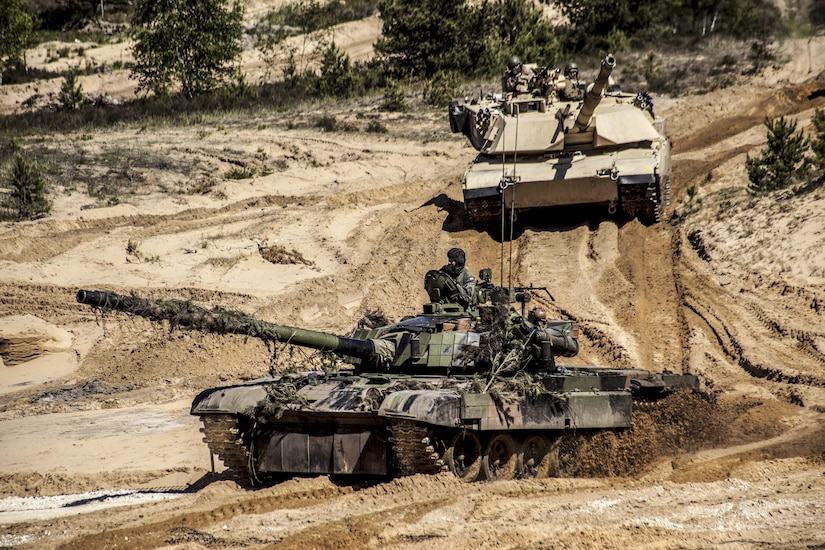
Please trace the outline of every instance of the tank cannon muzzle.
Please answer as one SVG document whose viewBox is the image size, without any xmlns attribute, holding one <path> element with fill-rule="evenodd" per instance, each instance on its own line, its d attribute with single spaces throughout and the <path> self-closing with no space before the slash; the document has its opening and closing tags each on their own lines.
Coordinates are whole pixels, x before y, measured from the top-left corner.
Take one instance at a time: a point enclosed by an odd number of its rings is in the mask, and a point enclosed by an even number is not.
<svg viewBox="0 0 825 550">
<path fill-rule="evenodd" d="M 616 58 L 609 53 L 602 61 L 600 71 L 595 81 L 585 95 L 583 104 L 575 122 L 575 127 L 580 131 L 584 131 L 588 125 L 595 109 L 601 101 L 604 90 L 608 84 L 610 75 L 616 64 Z"/>
<path fill-rule="evenodd" d="M 151 300 L 102 291 L 79 290 L 76 296 L 77 302 L 106 311 L 119 311 L 157 321 L 168 321 L 172 326 L 221 334 L 240 334 L 258 338 L 268 343 L 282 342 L 380 363 L 394 352 L 391 341 L 342 337 L 333 334 L 269 323 L 235 311 L 218 308 L 207 310 L 187 301 L 173 300 Z"/>
</svg>

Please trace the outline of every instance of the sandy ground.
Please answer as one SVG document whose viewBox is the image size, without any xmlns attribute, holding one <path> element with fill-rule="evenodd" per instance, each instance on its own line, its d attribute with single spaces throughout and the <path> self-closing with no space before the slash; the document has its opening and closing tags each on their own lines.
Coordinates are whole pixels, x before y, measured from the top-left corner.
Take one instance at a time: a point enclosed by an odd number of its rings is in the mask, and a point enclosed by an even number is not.
<svg viewBox="0 0 825 550">
<path fill-rule="evenodd" d="M 473 150 L 450 132 L 444 112 L 430 109 L 403 115 L 380 114 L 370 101 L 293 113 L 263 113 L 253 121 L 226 114 L 189 126 L 95 129 L 90 139 L 75 135 L 38 136 L 21 144 L 77 154 L 102 175 L 112 154 L 144 160 L 134 168 L 138 183 L 116 206 L 80 209 L 96 202 L 81 184 L 70 179 L 52 193 L 53 215 L 40 221 L 0 225 L 0 526 L 0 546 L 28 548 L 653 548 L 822 548 L 825 542 L 821 526 L 825 508 L 825 334 L 820 319 L 825 297 L 825 254 L 821 251 L 825 191 L 817 190 L 783 199 L 748 197 L 743 161 L 764 143 L 763 117 L 785 115 L 807 125 L 814 108 L 825 108 L 823 41 L 788 44 L 790 62 L 763 78 L 714 93 L 657 101 L 658 113 L 667 116 L 674 147 L 673 210 L 684 210 L 688 187 L 695 186 L 701 203 L 682 223 L 647 227 L 576 212 L 539 216 L 509 247 L 467 225 L 462 212 L 460 180 Z M 111 316 L 101 319 L 73 298 L 80 287 L 192 300 L 202 305 L 232 307 L 269 321 L 345 334 L 365 311 L 378 308 L 394 320 L 414 311 L 426 300 L 421 277 L 454 246 L 465 248 L 473 271 L 490 265 L 498 281 L 502 254 L 512 261 L 514 282 L 548 286 L 556 300 L 545 304 L 552 312 L 577 320 L 583 327 L 579 363 L 696 373 L 725 410 L 726 438 L 710 437 L 698 449 L 660 458 L 635 475 L 463 484 L 449 476 L 413 476 L 371 486 L 338 486 L 326 478 L 296 479 L 253 492 L 239 488 L 211 459 L 187 406 L 200 389 L 263 375 L 271 356 L 262 344 L 240 338 L 168 331 L 143 320 Z M 274 244 L 299 253 L 308 263 L 269 263 L 258 246 Z M 223 175 L 239 161 L 273 170 L 268 176 L 233 181 Z M 370 20 L 351 32 L 353 51 L 360 51 L 379 28 Z M 11 113 L 28 91 L 2 87 L 2 112 Z M 130 93 L 133 85 L 122 73 L 100 87 L 113 95 Z M 314 120 L 330 113 L 352 131 L 323 132 Z M 366 132 L 369 120 L 380 120 L 390 131 L 384 134 Z"/>
</svg>

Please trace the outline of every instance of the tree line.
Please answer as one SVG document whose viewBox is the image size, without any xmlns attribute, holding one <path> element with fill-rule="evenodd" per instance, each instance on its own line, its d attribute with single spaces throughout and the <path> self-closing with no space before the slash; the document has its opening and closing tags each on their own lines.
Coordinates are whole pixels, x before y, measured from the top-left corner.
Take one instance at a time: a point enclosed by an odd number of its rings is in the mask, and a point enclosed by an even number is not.
<svg viewBox="0 0 825 550">
<path fill-rule="evenodd" d="M 511 55 L 554 67 L 564 56 L 579 52 L 595 56 L 634 47 L 650 51 L 666 46 L 683 47 L 713 35 L 763 41 L 787 32 L 787 23 L 770 0 L 541 0 L 562 12 L 566 22 L 553 25 L 533 0 L 330 0 L 299 0 L 265 16 L 251 29 L 245 28 L 243 0 L 139 0 L 114 4 L 129 21 L 129 35 L 134 41 L 132 75 L 138 82 L 138 92 L 158 97 L 177 95 L 189 99 L 221 91 L 239 96 L 250 91 L 240 67 L 244 36 L 251 37 L 272 70 L 280 70 L 280 75 L 269 75 L 283 87 L 303 96 L 346 97 L 371 89 L 384 89 L 384 110 L 404 110 L 407 106 L 398 82 L 424 82 L 425 97 L 437 103 L 454 96 L 462 79 L 499 75 Z M 769 142 L 758 157 L 746 159 L 751 193 L 766 193 L 804 179 L 821 184 L 825 165 L 825 115 L 818 110 L 814 118 L 815 138 L 808 141 L 795 132 L 796 125 L 783 119 L 766 121 Z M 105 14 L 107 3 L 102 0 L 0 0 L 0 85 L 4 71 L 26 66 L 25 51 L 36 43 L 39 25 L 74 24 L 86 17 Z M 375 59 L 354 65 L 335 43 L 327 29 L 344 21 L 361 19 L 376 13 L 381 17 L 382 33 L 375 46 Z M 7 186 L 14 191 L 5 207 L 15 209 L 17 219 L 37 217 L 49 211 L 44 195 L 44 183 L 38 172 L 18 155 Z M 285 40 L 290 36 L 309 33 L 319 40 L 320 48 L 312 53 L 321 58 L 318 72 L 298 65 L 298 51 Z M 66 78 L 59 97 L 59 110 L 75 110 L 83 104 L 84 97 L 72 71 Z M 805 18 L 810 25 L 825 25 L 825 5 L 813 1 Z M 33 2 L 48 6 L 41 20 L 32 8 Z"/>
<path fill-rule="evenodd" d="M 298 0 L 263 17 L 251 32 L 256 45 L 268 60 L 283 59 L 284 40 L 292 34 L 321 33 L 338 23 L 379 13 L 383 32 L 375 46 L 376 60 L 355 69 L 355 75 L 340 67 L 349 61 L 334 46 L 334 40 L 325 39 L 322 53 L 334 73 L 345 78 L 340 94 L 348 94 L 359 76 L 366 87 L 385 84 L 385 79 L 402 77 L 423 80 L 450 73 L 469 78 L 498 74 L 511 55 L 553 66 L 562 56 L 580 53 L 596 56 L 629 48 L 657 49 L 666 45 L 683 46 L 713 35 L 760 40 L 779 35 L 788 30 L 771 0 L 542 0 L 565 16 L 565 23 L 552 24 L 533 0 L 420 0 L 416 3 L 403 0 Z M 113 4 L 130 23 L 130 35 L 135 41 L 133 75 L 140 83 L 139 91 L 162 95 L 174 90 L 190 98 L 237 82 L 245 28 L 243 24 L 244 6 L 242 0 L 137 0 L 133 3 L 120 2 Z M 106 14 L 103 0 L 0 0 L 0 72 L 25 65 L 25 51 L 36 39 L 38 25 L 74 24 L 78 19 Z M 825 23 L 825 8 L 814 1 L 807 14 L 797 14 L 815 26 Z M 286 64 L 280 68 L 283 79 L 301 77 L 301 67 L 290 66 L 296 52 L 286 51 Z M 313 88 L 320 93 L 330 93 L 329 87 L 318 84 Z M 42 21 L 32 10 L 33 2 L 39 4 Z"/>
</svg>

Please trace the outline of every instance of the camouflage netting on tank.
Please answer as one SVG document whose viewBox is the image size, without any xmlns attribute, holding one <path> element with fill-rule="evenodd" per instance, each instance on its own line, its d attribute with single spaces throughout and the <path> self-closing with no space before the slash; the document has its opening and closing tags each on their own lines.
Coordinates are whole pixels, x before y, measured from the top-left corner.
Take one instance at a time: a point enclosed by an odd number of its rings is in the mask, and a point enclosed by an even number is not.
<svg viewBox="0 0 825 550">
<path fill-rule="evenodd" d="M 497 304 L 494 308 L 483 308 L 481 324 L 483 328 L 480 346 L 464 346 L 460 358 L 463 364 L 490 364 L 480 389 L 484 393 L 488 393 L 505 402 L 520 396 L 534 397 L 546 391 L 543 385 L 539 383 L 525 370 L 532 358 L 528 345 L 531 335 L 522 333 L 520 323 L 516 322 L 509 308 L 502 304 Z"/>
<path fill-rule="evenodd" d="M 357 328 L 362 329 L 373 329 L 378 328 L 392 324 L 392 322 L 383 311 L 377 309 L 365 311 L 361 319 L 357 323 Z"/>
<path fill-rule="evenodd" d="M 284 377 L 265 386 L 267 399 L 244 411 L 245 416 L 263 421 L 269 418 L 281 418 L 286 410 L 298 410 L 308 406 L 309 402 L 299 393 L 301 388 L 313 382 L 314 378 L 309 376 L 302 377 Z"/>
</svg>

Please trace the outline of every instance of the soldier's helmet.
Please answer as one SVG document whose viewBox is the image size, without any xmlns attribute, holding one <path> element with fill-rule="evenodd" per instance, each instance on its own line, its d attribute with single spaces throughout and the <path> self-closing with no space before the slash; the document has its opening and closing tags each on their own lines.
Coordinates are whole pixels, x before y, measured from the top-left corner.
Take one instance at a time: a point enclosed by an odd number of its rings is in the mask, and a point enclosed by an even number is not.
<svg viewBox="0 0 825 550">
<path fill-rule="evenodd" d="M 547 317 L 546 313 L 544 309 L 540 307 L 535 307 L 528 312 L 528 321 L 536 325 L 543 325 L 546 321 Z"/>
<path fill-rule="evenodd" d="M 522 64 L 520 60 L 517 56 L 513 56 L 508 59 L 507 65 L 508 69 L 508 70 L 513 71 L 521 67 Z"/>
<path fill-rule="evenodd" d="M 574 79 L 578 74 L 578 68 L 576 64 L 574 63 L 569 63 L 565 66 L 564 71 L 564 73 L 563 73 L 565 77 L 570 77 L 572 73 L 576 73 L 573 76 Z"/>
<path fill-rule="evenodd" d="M 465 266 L 466 258 L 465 252 L 459 248 L 452 248 L 447 252 L 448 261 L 455 262 L 457 268 L 461 268 Z"/>
</svg>

